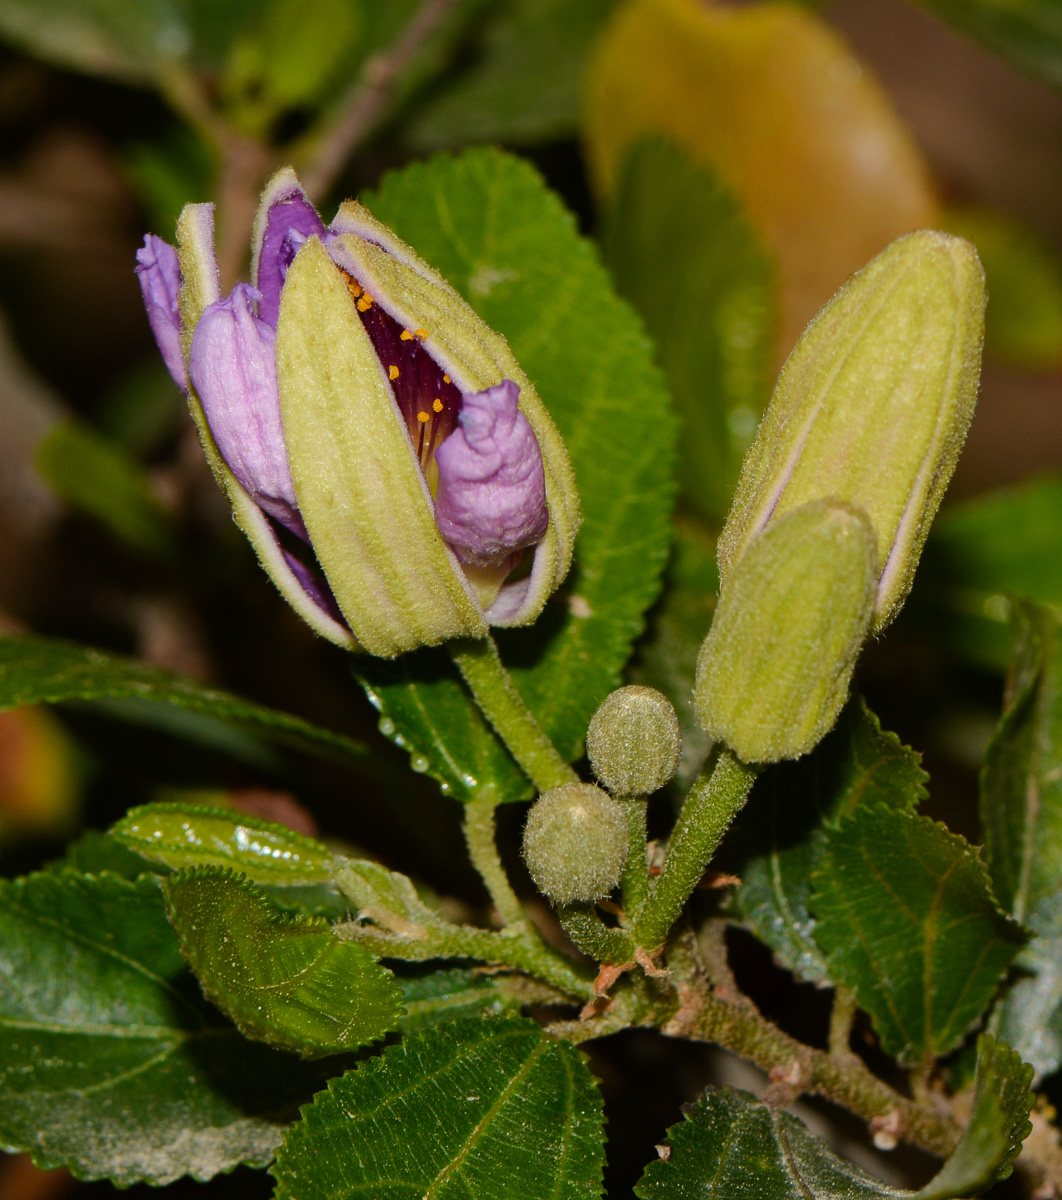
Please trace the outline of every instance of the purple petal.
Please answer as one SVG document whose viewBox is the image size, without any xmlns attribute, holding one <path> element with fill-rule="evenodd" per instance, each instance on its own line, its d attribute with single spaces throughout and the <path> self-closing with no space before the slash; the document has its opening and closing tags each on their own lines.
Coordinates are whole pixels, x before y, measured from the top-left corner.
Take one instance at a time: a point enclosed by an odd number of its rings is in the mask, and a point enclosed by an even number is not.
<svg viewBox="0 0 1062 1200">
<path fill-rule="evenodd" d="M 288 269 L 302 243 L 310 236 L 326 237 L 326 230 L 319 216 L 301 190 L 295 190 L 271 205 L 266 220 L 257 273 L 257 285 L 262 297 L 259 303 L 258 316 L 275 329 L 277 323 L 282 286 Z"/>
<path fill-rule="evenodd" d="M 310 599 L 327 615 L 344 628 L 348 628 L 347 623 L 326 583 L 318 573 L 307 567 L 286 549 L 281 546 L 281 554 L 298 582 Z"/>
<path fill-rule="evenodd" d="M 206 307 L 193 335 L 189 371 L 219 451 L 238 481 L 263 511 L 305 540 L 307 535 L 297 505 L 282 428 L 275 360 L 275 330 L 254 314 L 252 305 L 261 295 L 246 284 L 238 284 L 227 298 Z"/>
<path fill-rule="evenodd" d="M 181 347 L 178 299 L 181 282 L 181 274 L 176 250 L 161 238 L 148 233 L 136 255 L 137 264 L 135 271 L 138 277 L 149 322 L 165 364 L 176 384 L 185 394 L 189 391 L 188 375 Z"/>
<path fill-rule="evenodd" d="M 485 391 L 464 396 L 457 420 L 458 426 L 436 451 L 439 480 L 436 501 L 436 520 L 441 533 L 461 560 L 476 565 L 496 565 L 515 551 L 540 542 L 548 526 L 543 463 L 537 439 L 518 406 L 519 387 L 507 380 Z"/>
</svg>

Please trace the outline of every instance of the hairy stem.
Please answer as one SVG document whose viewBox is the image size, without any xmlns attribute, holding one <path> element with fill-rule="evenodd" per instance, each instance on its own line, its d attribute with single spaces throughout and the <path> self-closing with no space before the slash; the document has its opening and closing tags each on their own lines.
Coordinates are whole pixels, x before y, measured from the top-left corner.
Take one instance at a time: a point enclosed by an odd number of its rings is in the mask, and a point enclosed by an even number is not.
<svg viewBox="0 0 1062 1200">
<path fill-rule="evenodd" d="M 460 639 L 449 643 L 450 653 L 479 707 L 521 768 L 531 780 L 540 793 L 565 783 L 578 781 L 578 776 L 559 754 L 520 695 L 500 660 L 494 641 L 489 636 L 483 640 Z"/>
<path fill-rule="evenodd" d="M 853 1054 L 850 1044 L 852 1029 L 857 1007 L 855 996 L 851 990 L 843 987 L 837 987 L 834 993 L 831 1011 L 828 1038 L 829 1053 L 836 1058 L 845 1058 Z"/>
<path fill-rule="evenodd" d="M 630 850 L 621 881 L 622 903 L 628 923 L 634 924 L 648 897 L 650 889 L 646 842 L 646 828 L 647 800 L 643 796 L 617 797 L 625 813 L 628 829 Z"/>
<path fill-rule="evenodd" d="M 496 804 L 490 794 L 478 796 L 465 805 L 464 818 L 464 832 L 470 859 L 486 885 L 493 904 L 504 925 L 524 920 L 523 908 L 511 885 L 497 850 L 495 834 L 495 814 Z"/>
<path fill-rule="evenodd" d="M 635 925 L 635 939 L 640 947 L 651 950 L 661 946 L 688 898 L 701 878 L 734 816 L 744 804 L 756 775 L 755 768 L 740 763 L 728 749 L 718 747 L 689 792 L 670 841 L 662 872 Z"/>
<path fill-rule="evenodd" d="M 348 158 L 384 116 L 404 72 L 430 37 L 440 26 L 455 6 L 457 0 L 426 0 L 390 48 L 369 58 L 364 64 L 358 79 L 332 119 L 321 129 L 312 131 L 295 150 L 294 157 L 302 166 L 302 180 L 309 197 L 315 201 L 321 200 L 334 184 Z"/>
</svg>

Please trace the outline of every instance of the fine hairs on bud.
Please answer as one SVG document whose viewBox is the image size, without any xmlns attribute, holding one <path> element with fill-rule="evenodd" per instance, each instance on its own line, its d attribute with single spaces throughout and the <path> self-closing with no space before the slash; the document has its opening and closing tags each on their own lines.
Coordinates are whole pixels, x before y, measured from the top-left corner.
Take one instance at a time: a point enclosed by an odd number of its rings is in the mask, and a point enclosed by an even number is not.
<svg viewBox="0 0 1062 1200">
<path fill-rule="evenodd" d="M 620 805 L 605 792 L 591 784 L 567 783 L 542 794 L 530 809 L 524 833 L 523 857 L 539 890 L 556 904 L 595 900 L 609 894 L 618 883 L 628 856 L 629 837 L 626 819 Z"/>
<path fill-rule="evenodd" d="M 646 795 L 657 791 L 669 781 L 677 768 L 681 749 L 680 727 L 673 705 L 662 693 L 651 687 L 632 685 L 615 690 L 603 702 L 590 722 L 587 738 L 587 751 L 594 774 L 601 784 L 616 796 Z"/>
</svg>

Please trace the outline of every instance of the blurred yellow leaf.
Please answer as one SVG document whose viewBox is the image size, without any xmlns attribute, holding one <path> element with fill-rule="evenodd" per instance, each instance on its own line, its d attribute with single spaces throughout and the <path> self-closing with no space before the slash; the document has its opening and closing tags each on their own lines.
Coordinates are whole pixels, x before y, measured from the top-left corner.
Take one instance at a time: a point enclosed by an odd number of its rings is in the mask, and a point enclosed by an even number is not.
<svg viewBox="0 0 1062 1200">
<path fill-rule="evenodd" d="M 779 259 L 782 302 L 780 351 L 786 354 L 805 325 L 848 277 L 900 234 L 935 224 L 937 205 L 924 162 L 881 87 L 836 33 L 808 12 L 777 2 L 733 9 L 693 0 L 631 0 L 619 9 L 590 60 L 586 83 L 585 135 L 593 183 L 603 200 L 611 196 L 626 152 L 639 137 L 656 133 L 672 139 L 716 172 L 742 198 L 749 215 Z"/>
<path fill-rule="evenodd" d="M 6 840 L 22 836 L 58 838 L 67 835 L 76 822 L 79 806 L 79 775 L 74 747 L 59 721 L 45 708 L 25 707 L 0 713 L 0 836 Z"/>
</svg>

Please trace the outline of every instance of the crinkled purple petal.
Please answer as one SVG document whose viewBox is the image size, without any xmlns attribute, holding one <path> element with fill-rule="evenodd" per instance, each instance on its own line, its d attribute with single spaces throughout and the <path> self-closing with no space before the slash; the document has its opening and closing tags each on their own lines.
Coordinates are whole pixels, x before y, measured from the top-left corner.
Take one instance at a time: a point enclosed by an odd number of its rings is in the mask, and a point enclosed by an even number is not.
<svg viewBox="0 0 1062 1200">
<path fill-rule="evenodd" d="M 146 234 L 143 246 L 136 253 L 136 270 L 149 322 L 165 364 L 176 384 L 184 393 L 188 392 L 188 374 L 181 347 L 178 299 L 182 276 L 175 248 L 156 235 Z"/>
<path fill-rule="evenodd" d="M 275 331 L 267 322 L 254 315 L 253 304 L 261 295 L 246 284 L 238 284 L 227 298 L 207 306 L 196 328 L 191 347 L 190 375 L 218 449 L 236 478 L 263 511 L 303 539 L 308 538 L 298 508 L 283 435 L 275 360 Z"/>
<path fill-rule="evenodd" d="M 310 236 L 326 237 L 326 229 L 318 214 L 301 190 L 296 190 L 272 205 L 267 215 L 261 250 L 258 262 L 257 285 L 262 297 L 259 303 L 258 316 L 272 327 L 276 327 L 279 312 L 280 296 L 286 274 L 301 244 Z"/>
<path fill-rule="evenodd" d="M 435 452 L 439 475 L 436 503 L 436 520 L 441 533 L 462 561 L 481 566 L 498 564 L 514 551 L 540 542 L 548 526 L 543 463 L 539 444 L 528 422 L 518 407 L 519 387 L 507 379 L 492 389 L 463 396 L 455 430 Z"/>
</svg>

